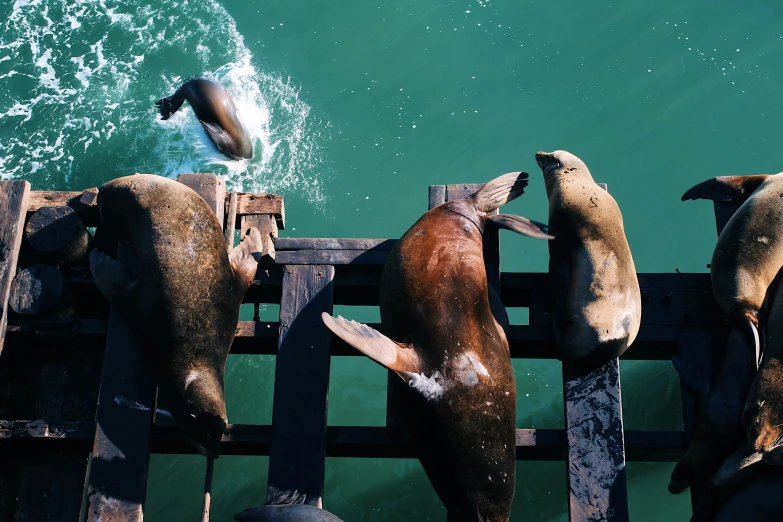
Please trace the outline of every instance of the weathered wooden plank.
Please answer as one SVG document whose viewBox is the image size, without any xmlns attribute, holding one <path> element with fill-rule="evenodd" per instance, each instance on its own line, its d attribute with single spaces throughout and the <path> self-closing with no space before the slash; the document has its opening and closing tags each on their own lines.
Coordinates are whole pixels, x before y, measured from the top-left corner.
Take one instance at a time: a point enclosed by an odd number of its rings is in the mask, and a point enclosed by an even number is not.
<svg viewBox="0 0 783 522">
<path fill-rule="evenodd" d="M 274 194 L 259 194 L 245 193 L 237 192 L 237 217 L 244 215 L 273 214 L 276 217 L 278 229 L 282 230 L 285 229 L 285 213 L 284 200 L 282 196 Z M 233 227 L 238 228 L 241 226 L 238 220 Z"/>
<path fill-rule="evenodd" d="M 75 210 L 86 227 L 93 227 L 99 225 L 99 209 L 96 203 L 97 197 L 97 191 L 93 194 L 94 189 L 88 189 L 84 192 L 66 191 L 31 191 L 27 206 L 27 211 L 28 215 L 33 213 L 42 207 L 55 206 L 68 206 Z"/>
<path fill-rule="evenodd" d="M 16 274 L 17 263 L 22 240 L 25 219 L 30 193 L 30 184 L 26 181 L 2 181 L 0 185 L 0 207 L 3 211 L 0 215 L 0 353 L 2 353 L 8 319 L 8 303 L 11 284 Z"/>
<path fill-rule="evenodd" d="M 223 178 L 214 174 L 203 174 L 180 174 L 176 180 L 197 192 L 205 200 L 216 215 L 222 230 L 225 217 L 226 191 L 225 182 Z"/>
<path fill-rule="evenodd" d="M 276 263 L 282 265 L 299 265 L 322 264 L 334 265 L 353 264 L 367 264 L 384 265 L 388 256 L 388 251 L 361 250 L 301 250 L 297 251 L 279 251 L 276 258 Z"/>
<path fill-rule="evenodd" d="M 619 359 L 614 359 L 585 375 L 567 365 L 563 364 L 563 380 L 568 451 L 569 516 L 571 521 L 604 520 L 608 522 L 628 520 L 628 507 L 625 466 L 625 454 L 620 390 Z"/>
<path fill-rule="evenodd" d="M 149 461 L 149 446 L 155 390 L 151 377 L 143 366 L 139 351 L 132 338 L 130 329 L 125 319 L 115 307 L 111 307 L 96 418 L 96 428 L 85 493 L 86 499 L 85 508 L 87 522 L 100 522 L 109 520 L 142 521 Z M 127 266 L 136 265 L 135 254 L 131 245 L 123 242 L 118 247 L 118 260 Z"/>
<path fill-rule="evenodd" d="M 235 240 L 235 229 L 234 225 L 237 221 L 236 217 L 237 211 L 238 201 L 236 193 L 230 193 L 227 198 L 228 204 L 225 219 L 224 233 L 227 249 L 229 252 L 233 249 Z"/>
<path fill-rule="evenodd" d="M 432 209 L 446 202 L 446 185 L 431 185 L 429 188 L 428 209 Z"/>
<path fill-rule="evenodd" d="M 273 427 L 268 476 L 268 497 L 281 492 L 296 490 L 307 497 L 306 503 L 322 507 L 324 480 L 326 416 L 330 361 L 329 345 L 330 335 L 321 318 L 321 312 L 332 313 L 334 266 L 287 266 L 284 272 L 280 316 L 279 348 L 276 360 L 275 387 L 273 410 Z"/>
<path fill-rule="evenodd" d="M 279 238 L 275 246 L 278 251 L 291 250 L 365 250 L 390 251 L 396 244 L 399 241 L 395 239 L 373 239 L 351 238 Z"/>
</svg>

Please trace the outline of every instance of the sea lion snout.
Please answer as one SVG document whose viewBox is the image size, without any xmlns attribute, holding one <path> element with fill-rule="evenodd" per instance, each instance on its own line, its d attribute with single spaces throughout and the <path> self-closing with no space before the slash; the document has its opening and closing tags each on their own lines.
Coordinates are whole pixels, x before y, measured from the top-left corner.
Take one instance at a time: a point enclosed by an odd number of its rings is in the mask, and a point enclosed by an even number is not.
<svg viewBox="0 0 783 522">
<path fill-rule="evenodd" d="M 561 166 L 561 164 L 557 157 L 555 157 L 555 153 L 549 153 L 541 151 L 536 153 L 536 160 L 544 175 L 545 175 L 552 170 L 557 168 Z"/>
</svg>

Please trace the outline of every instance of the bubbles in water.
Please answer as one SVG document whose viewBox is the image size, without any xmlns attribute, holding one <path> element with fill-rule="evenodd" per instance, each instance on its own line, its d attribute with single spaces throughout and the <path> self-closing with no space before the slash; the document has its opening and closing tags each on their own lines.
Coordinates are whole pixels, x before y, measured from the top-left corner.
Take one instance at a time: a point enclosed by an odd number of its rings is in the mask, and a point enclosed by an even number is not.
<svg viewBox="0 0 783 522">
<path fill-rule="evenodd" d="M 226 176 L 230 189 L 263 192 L 295 191 L 316 204 L 324 200 L 322 177 L 327 170 L 322 149 L 332 126 L 299 98 L 299 88 L 288 79 L 259 71 L 232 17 L 214 0 L 198 3 L 174 0 L 153 7 L 138 0 L 123 2 L 108 0 L 18 0 L 0 9 L 5 22 L 0 40 L 0 179 L 36 177 L 36 183 L 44 183 L 53 188 L 80 188 L 96 181 L 96 170 L 102 180 L 137 172 L 150 172 L 174 177 L 183 172 L 213 172 Z M 220 82 L 231 93 L 254 144 L 254 156 L 251 160 L 232 161 L 218 153 L 186 103 L 168 122 L 159 120 L 153 102 L 174 92 L 190 75 L 208 77 Z"/>
</svg>

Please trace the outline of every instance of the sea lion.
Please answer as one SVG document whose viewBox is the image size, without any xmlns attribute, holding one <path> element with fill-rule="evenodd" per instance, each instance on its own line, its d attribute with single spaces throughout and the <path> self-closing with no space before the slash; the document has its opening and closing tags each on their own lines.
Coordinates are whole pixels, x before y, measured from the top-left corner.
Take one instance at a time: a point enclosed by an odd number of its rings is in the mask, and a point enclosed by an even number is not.
<svg viewBox="0 0 783 522">
<path fill-rule="evenodd" d="M 585 366 L 598 366 L 620 355 L 633 343 L 640 328 L 641 314 L 641 295 L 632 255 L 624 232 L 622 215 L 613 197 L 595 183 L 586 165 L 581 159 L 566 151 L 559 150 L 551 153 L 539 152 L 535 156 L 544 176 L 549 204 L 549 228 L 557 238 L 549 243 L 550 258 L 549 270 L 553 299 L 553 322 L 555 339 L 562 360 Z"/>
<path fill-rule="evenodd" d="M 427 212 L 406 232 L 391 251 L 384 268 L 380 288 L 380 314 L 385 335 L 363 324 L 323 314 L 325 325 L 340 338 L 402 378 L 390 382 L 389 394 L 395 393 L 400 401 L 400 423 L 452 521 L 508 521 L 515 486 L 515 424 L 516 388 L 504 326 L 508 324 L 505 310 L 497 294 L 488 285 L 483 255 L 483 232 L 491 224 L 533 237 L 549 239 L 545 226 L 518 216 L 489 214 L 522 194 L 528 178 L 527 173 L 510 173 L 489 182 L 470 197 L 445 203 Z"/>
<path fill-rule="evenodd" d="M 306 496 L 294 492 L 289 494 L 284 493 L 266 502 L 263 506 L 249 509 L 235 515 L 233 519 L 242 522 L 344 522 L 340 518 L 320 508 L 305 504 Z"/>
<path fill-rule="evenodd" d="M 164 121 L 179 109 L 185 100 L 189 102 L 205 131 L 220 152 L 234 160 L 249 159 L 254 155 L 249 135 L 239 117 L 237 109 L 229 93 L 219 84 L 213 81 L 201 78 L 196 78 L 186 82 L 171 96 L 155 102 Z"/>
<path fill-rule="evenodd" d="M 763 363 L 756 376 L 748 393 L 742 420 L 746 432 L 749 451 L 762 452 L 765 463 L 779 466 L 783 465 L 783 285 L 776 281 L 771 288 L 772 295 L 769 301 L 769 311 L 766 323 L 766 337 L 763 354 Z"/>
<path fill-rule="evenodd" d="M 710 271 L 714 298 L 735 327 L 745 332 L 753 342 L 757 363 L 760 364 L 762 349 L 758 331 L 758 314 L 769 288 L 783 265 L 783 176 L 777 175 L 728 176 L 716 177 L 698 184 L 690 189 L 682 196 L 682 200 L 705 199 L 716 201 L 744 201 L 725 226 L 719 237 L 711 259 Z"/>
<path fill-rule="evenodd" d="M 713 474 L 733 451 L 746 440 L 741 421 L 743 409 L 756 372 L 755 360 L 749 347 L 747 338 L 741 331 L 734 329 L 729 335 L 725 357 L 720 371 L 711 386 L 708 377 L 702 373 L 702 369 L 686 366 L 678 356 L 673 357 L 673 362 L 685 385 L 697 398 L 699 405 L 690 446 L 687 451 L 680 459 L 673 470 L 668 490 L 675 495 L 687 489 Z"/>
<path fill-rule="evenodd" d="M 127 320 L 134 339 L 161 389 L 172 397 L 172 413 L 199 452 L 211 458 L 219 456 L 218 444 L 227 426 L 224 392 L 224 375 L 226 360 L 236 330 L 241 302 L 256 273 L 257 263 L 252 253 L 260 250 L 261 238 L 258 230 L 252 229 L 241 244 L 227 254 L 222 230 L 213 211 L 196 192 L 182 184 L 160 176 L 138 174 L 109 181 L 99 189 L 98 202 L 103 228 L 122 241 L 128 241 L 133 245 L 139 264 L 138 276 L 132 276 L 123 264 L 94 249 L 90 255 L 90 268 L 99 291 L 116 306 Z"/>
<path fill-rule="evenodd" d="M 783 469 L 771 468 L 753 480 L 744 484 L 742 488 L 726 499 L 724 504 L 720 508 L 714 518 L 699 520 L 692 519 L 692 522 L 735 522 L 739 521 L 746 522 L 778 522 L 783 520 L 783 497 L 780 493 L 783 488 Z"/>
</svg>

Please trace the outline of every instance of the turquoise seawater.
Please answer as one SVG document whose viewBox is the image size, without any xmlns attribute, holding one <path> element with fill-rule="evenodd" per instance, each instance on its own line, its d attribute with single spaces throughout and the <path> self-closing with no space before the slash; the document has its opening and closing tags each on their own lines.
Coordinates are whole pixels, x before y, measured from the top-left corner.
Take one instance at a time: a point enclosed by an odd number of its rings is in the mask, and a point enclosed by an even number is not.
<svg viewBox="0 0 783 522">
<path fill-rule="evenodd" d="M 428 185 L 483 181 L 519 168 L 532 174 L 527 193 L 503 210 L 546 221 L 547 203 L 542 179 L 533 157 L 537 150 L 567 149 L 585 159 L 597 181 L 606 182 L 621 208 L 637 269 L 643 272 L 706 271 L 715 237 L 711 205 L 704 202 L 680 203 L 680 195 L 694 183 L 716 175 L 782 171 L 783 5 L 772 0 L 675 1 L 473 0 L 322 1 L 158 0 L 8 0 L 0 6 L 0 178 L 29 180 L 35 189 L 79 190 L 134 171 L 174 176 L 184 172 L 213 172 L 226 176 L 231 190 L 281 193 L 286 199 L 288 237 L 398 237 L 426 210 Z M 325 506 L 349 522 L 445 520 L 445 513 L 417 460 L 327 459 Z M 217 79 L 232 93 L 253 136 L 256 157 L 244 162 L 228 162 L 215 151 L 188 107 L 166 122 L 158 121 L 153 103 L 194 74 Z M 621 364 L 626 429 L 682 429 L 678 380 L 669 362 Z M 384 424 L 386 372 L 367 359 L 335 357 L 332 364 L 328 421 L 333 425 Z M 197 520 L 206 461 L 196 456 L 153 456 L 148 490 L 146 521 Z M 273 357 L 230 356 L 226 382 L 230 422 L 270 423 L 274 370 Z M 556 361 L 516 361 L 519 427 L 557 428 L 563 425 L 561 377 Z M 520 462 L 512 521 L 566 521 L 565 463 Z M 265 500 L 267 458 L 223 456 L 216 462 L 212 518 L 222 521 Z M 671 463 L 629 463 L 628 474 L 631 516 L 634 521 L 689 520 L 689 497 L 667 494 Z M 503 232 L 502 269 L 510 271 L 546 271 L 546 244 Z M 377 320 L 377 309 L 340 308 L 339 313 L 360 320 Z M 276 306 L 262 310 L 263 319 L 274 321 Z M 524 313 L 512 310 L 512 321 L 524 322 Z"/>
</svg>

